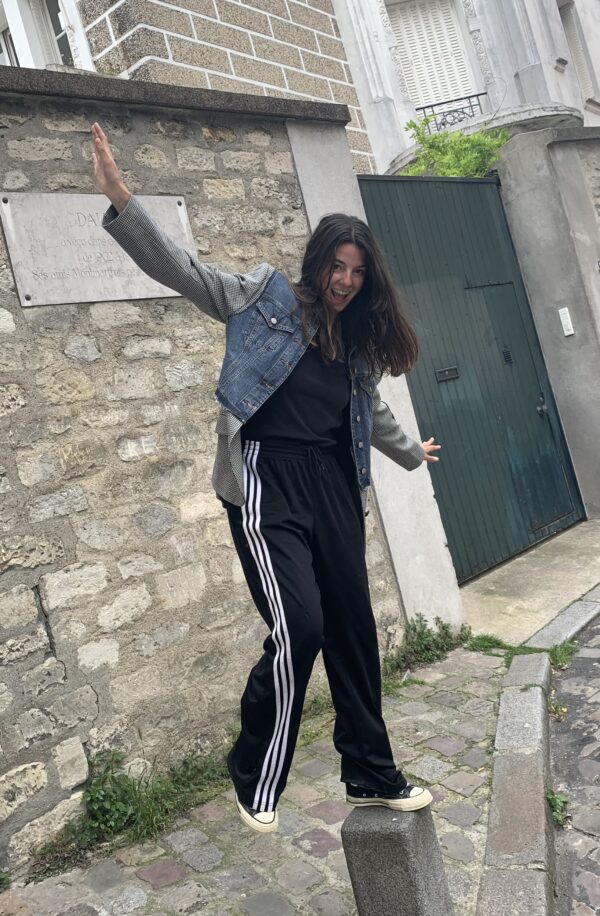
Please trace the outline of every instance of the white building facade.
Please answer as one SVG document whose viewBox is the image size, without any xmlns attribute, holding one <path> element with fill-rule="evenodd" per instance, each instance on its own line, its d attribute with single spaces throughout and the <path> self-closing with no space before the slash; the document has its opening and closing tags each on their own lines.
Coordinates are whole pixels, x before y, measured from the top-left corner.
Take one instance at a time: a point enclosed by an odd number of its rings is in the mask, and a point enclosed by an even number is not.
<svg viewBox="0 0 600 916">
<path fill-rule="evenodd" d="M 432 129 L 447 129 L 457 125 L 471 130 L 486 124 L 524 129 L 577 124 L 600 125 L 600 2 L 594 0 L 476 0 L 332 0 L 375 155 L 377 172 L 393 171 L 410 159 L 411 140 L 405 129 L 406 122 L 424 115 L 433 115 Z"/>
</svg>

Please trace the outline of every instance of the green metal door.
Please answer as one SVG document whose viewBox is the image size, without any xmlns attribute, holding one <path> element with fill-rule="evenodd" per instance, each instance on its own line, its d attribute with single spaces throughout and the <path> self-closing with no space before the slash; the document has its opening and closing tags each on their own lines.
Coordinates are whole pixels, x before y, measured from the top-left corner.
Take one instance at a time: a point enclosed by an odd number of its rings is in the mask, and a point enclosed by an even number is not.
<svg viewBox="0 0 600 916">
<path fill-rule="evenodd" d="M 464 581 L 585 517 L 502 205 L 496 180 L 430 179 L 361 176 L 360 184 L 368 221 L 383 248 L 397 280 L 408 296 L 421 346 L 421 357 L 408 382 L 422 436 L 434 435 L 443 445 L 442 460 L 432 468 L 433 484 L 459 581 Z"/>
</svg>

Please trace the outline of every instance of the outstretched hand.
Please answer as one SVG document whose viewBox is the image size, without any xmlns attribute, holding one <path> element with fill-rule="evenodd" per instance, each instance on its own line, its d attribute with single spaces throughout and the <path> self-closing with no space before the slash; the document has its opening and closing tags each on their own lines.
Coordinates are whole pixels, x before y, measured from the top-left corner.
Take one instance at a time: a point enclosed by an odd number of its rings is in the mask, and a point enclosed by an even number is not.
<svg viewBox="0 0 600 916">
<path fill-rule="evenodd" d="M 434 444 L 434 437 L 431 437 L 430 439 L 422 443 L 422 447 L 425 452 L 425 458 L 424 460 L 431 463 L 439 461 L 439 458 L 432 454 L 433 452 L 441 449 L 441 445 Z"/>
<path fill-rule="evenodd" d="M 105 193 L 119 213 L 125 206 L 131 195 L 123 181 L 115 161 L 106 134 L 96 121 L 91 127 L 92 141 L 92 157 L 95 181 L 98 189 Z"/>
</svg>

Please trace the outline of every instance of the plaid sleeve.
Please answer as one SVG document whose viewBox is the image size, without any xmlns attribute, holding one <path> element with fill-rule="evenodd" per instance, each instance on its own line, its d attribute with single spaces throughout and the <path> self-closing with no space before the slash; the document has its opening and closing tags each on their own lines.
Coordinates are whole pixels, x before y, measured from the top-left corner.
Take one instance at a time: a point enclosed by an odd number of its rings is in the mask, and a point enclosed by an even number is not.
<svg viewBox="0 0 600 916">
<path fill-rule="evenodd" d="M 112 205 L 104 214 L 103 225 L 106 230 L 144 272 L 154 279 L 188 298 L 206 314 L 215 319 L 224 322 L 234 313 L 241 311 L 258 298 L 275 269 L 264 262 L 248 274 L 228 273 L 200 261 L 193 255 L 176 245 L 159 227 L 136 198 L 131 196 L 126 206 L 119 214 Z"/>
<path fill-rule="evenodd" d="M 375 387 L 373 399 L 374 400 L 373 427 L 371 442 L 374 447 L 401 466 L 408 470 L 413 470 L 420 466 L 425 456 L 425 452 L 420 444 L 406 435 L 395 419 L 393 414 L 386 402 L 382 401 L 377 387 Z"/>
</svg>

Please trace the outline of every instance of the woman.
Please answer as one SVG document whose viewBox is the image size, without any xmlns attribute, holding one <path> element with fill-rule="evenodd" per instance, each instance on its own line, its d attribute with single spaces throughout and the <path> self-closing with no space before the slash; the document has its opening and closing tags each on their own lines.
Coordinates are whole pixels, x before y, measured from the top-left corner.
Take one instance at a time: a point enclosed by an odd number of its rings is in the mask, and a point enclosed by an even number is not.
<svg viewBox="0 0 600 916">
<path fill-rule="evenodd" d="M 363 506 L 369 482 L 370 442 L 408 470 L 437 460 L 433 438 L 421 445 L 405 436 L 377 392 L 376 381 L 385 371 L 397 376 L 410 369 L 417 358 L 417 343 L 375 240 L 365 222 L 339 213 L 323 218 L 307 245 L 300 281 L 292 287 L 282 274 L 266 263 L 247 275 L 223 273 L 175 246 L 154 223 L 123 183 L 102 128 L 92 125 L 94 171 L 97 184 L 112 202 L 103 225 L 146 273 L 192 300 L 204 313 L 226 323 L 226 352 L 216 393 L 220 408 L 216 429 L 219 438 L 212 483 L 228 514 L 232 535 L 254 602 L 270 630 L 262 657 L 252 670 L 241 701 L 241 733 L 227 759 L 240 816 L 249 827 L 263 833 L 277 830 L 277 801 L 285 786 L 292 759 L 307 685 L 315 658 L 322 649 L 336 714 L 333 741 L 340 754 L 347 801 L 352 805 L 379 804 L 402 812 L 422 808 L 433 800 L 428 790 L 410 785 L 395 766 L 381 711 L 381 684 L 377 638 L 369 594 L 364 548 Z"/>
</svg>

